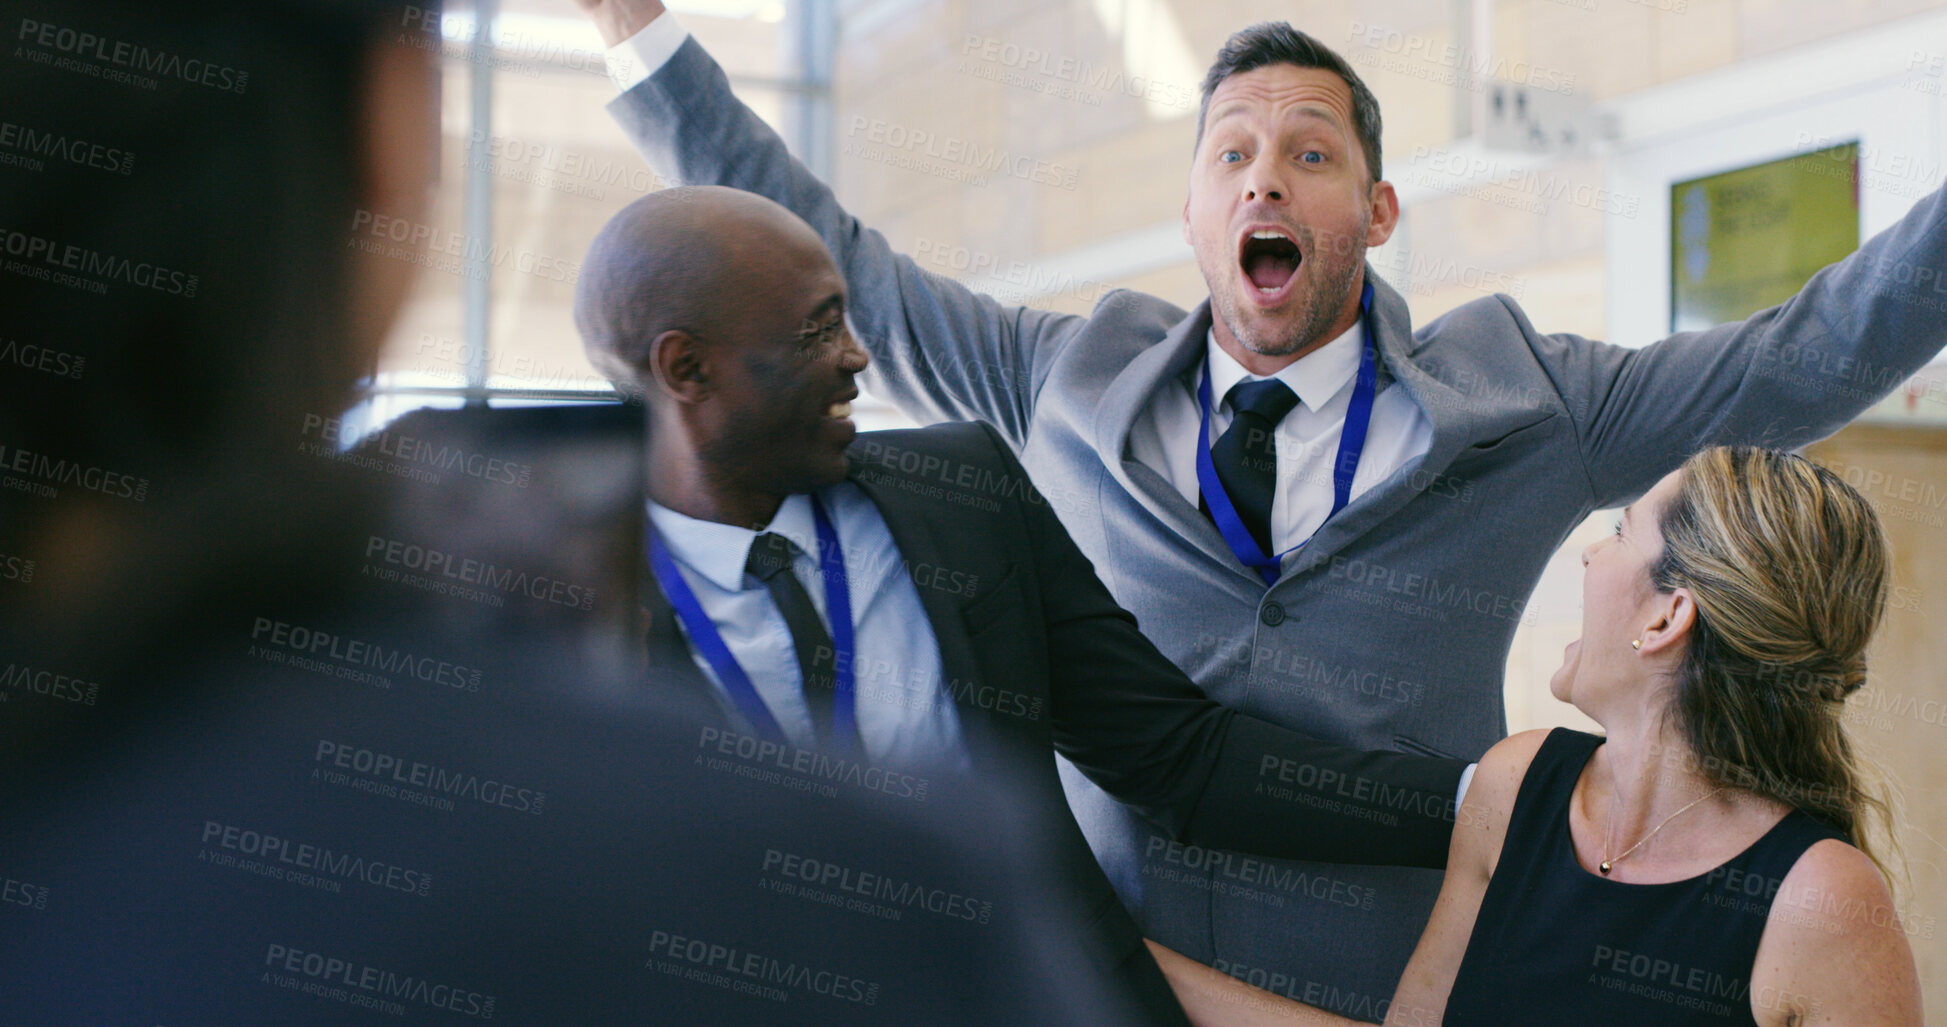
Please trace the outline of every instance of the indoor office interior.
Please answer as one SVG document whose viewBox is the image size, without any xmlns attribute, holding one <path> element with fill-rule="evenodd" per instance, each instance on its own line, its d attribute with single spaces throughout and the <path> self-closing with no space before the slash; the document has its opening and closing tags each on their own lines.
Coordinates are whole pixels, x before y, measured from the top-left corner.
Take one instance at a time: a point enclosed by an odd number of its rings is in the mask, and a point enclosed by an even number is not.
<svg viewBox="0 0 1947 1027">
<path fill-rule="evenodd" d="M 1376 93 L 1384 110 L 1385 175 L 1401 198 L 1400 227 L 1368 263 L 1407 299 L 1415 325 L 1497 292 L 1515 297 L 1537 328 L 1641 347 L 1671 333 L 1744 317 L 1789 298 L 1815 270 L 1844 256 L 1940 185 L 1946 152 L 1947 0 L 1315 0 L 1275 5 L 1235 0 L 671 0 L 670 9 L 725 67 L 735 88 L 859 219 L 925 268 L 1011 303 L 1084 314 L 1111 289 L 1138 289 L 1190 308 L 1205 288 L 1180 226 L 1202 71 L 1229 33 L 1264 18 L 1287 19 L 1341 51 Z M 603 107 L 614 95 L 598 34 L 570 0 L 454 0 L 443 17 L 440 175 L 429 223 L 456 245 L 420 272 L 361 405 L 345 416 L 344 445 L 417 407 L 615 401 L 615 392 L 585 358 L 571 315 L 578 261 L 602 224 L 629 201 L 662 187 Z M 1892 544 L 1892 591 L 1865 687 L 1850 699 L 1845 719 L 1855 745 L 1884 766 L 1906 795 L 1902 842 L 1911 881 L 1895 889 L 1930 1009 L 1947 1007 L 1947 805 L 1947 573 L 1947 361 L 1894 384 L 1872 367 L 1834 368 L 1807 351 L 1772 373 L 1849 375 L 1889 396 L 1809 453 L 1871 499 Z M 1504 681 L 1509 730 L 1592 724 L 1549 694 L 1547 681 L 1580 624 L 1580 551 L 1615 519 L 1599 511 L 1569 537 L 1523 610 Z M 861 430 L 911 423 L 868 393 L 856 404 Z"/>
</svg>

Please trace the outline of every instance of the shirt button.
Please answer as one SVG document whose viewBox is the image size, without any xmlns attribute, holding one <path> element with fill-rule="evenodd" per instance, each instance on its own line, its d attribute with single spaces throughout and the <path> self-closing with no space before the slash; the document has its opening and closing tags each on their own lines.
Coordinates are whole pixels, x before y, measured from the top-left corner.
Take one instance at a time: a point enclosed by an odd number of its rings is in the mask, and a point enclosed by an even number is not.
<svg viewBox="0 0 1947 1027">
<path fill-rule="evenodd" d="M 1263 604 L 1259 612 L 1260 620 L 1264 625 L 1274 627 L 1282 623 L 1286 618 L 1286 612 L 1283 606 L 1274 600 Z"/>
</svg>

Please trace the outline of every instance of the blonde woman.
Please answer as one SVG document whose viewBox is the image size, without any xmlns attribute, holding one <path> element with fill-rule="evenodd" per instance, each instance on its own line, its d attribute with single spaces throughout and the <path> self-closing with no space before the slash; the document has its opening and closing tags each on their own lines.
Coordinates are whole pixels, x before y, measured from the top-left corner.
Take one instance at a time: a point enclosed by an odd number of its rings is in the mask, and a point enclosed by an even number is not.
<svg viewBox="0 0 1947 1027">
<path fill-rule="evenodd" d="M 1460 812 L 1442 892 L 1386 1014 L 1388 1025 L 1612 1024 L 1905 1025 L 1922 1022 L 1915 963 L 1869 838 L 1890 837 L 1888 805 L 1865 783 L 1839 721 L 1843 701 L 1865 678 L 1865 650 L 1885 604 L 1886 550 L 1876 518 L 1864 499 L 1835 475 L 1796 455 L 1723 446 L 1698 453 L 1623 513 L 1612 535 L 1585 549 L 1583 635 L 1568 647 L 1549 687 L 1605 728 L 1603 737 L 1562 729 L 1513 735 L 1486 753 Z M 1192 1020 L 1203 1025 L 1353 1023 L 1239 981 L 1151 943 Z"/>
</svg>

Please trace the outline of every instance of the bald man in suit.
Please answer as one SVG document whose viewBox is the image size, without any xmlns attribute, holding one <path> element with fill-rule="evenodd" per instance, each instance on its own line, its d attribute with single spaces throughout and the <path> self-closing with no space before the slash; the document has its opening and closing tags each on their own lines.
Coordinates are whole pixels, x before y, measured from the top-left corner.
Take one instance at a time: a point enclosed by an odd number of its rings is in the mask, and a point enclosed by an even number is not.
<svg viewBox="0 0 1947 1027">
<path fill-rule="evenodd" d="M 1060 752 L 1108 792 L 1160 826 L 1180 854 L 1195 845 L 1342 862 L 1443 866 L 1462 761 L 1334 747 L 1240 714 L 1209 699 L 1153 647 L 1109 594 L 995 430 L 975 423 L 859 435 L 849 417 L 855 377 L 870 360 L 848 330 L 846 282 L 811 227 L 772 201 L 728 188 L 696 187 L 660 192 L 634 202 L 605 227 L 589 253 L 577 298 L 577 323 L 597 367 L 647 399 L 644 626 L 652 681 L 716 703 L 726 734 L 791 755 L 782 762 L 890 778 L 900 768 L 925 768 L 930 801 L 945 807 L 995 781 L 1012 782 L 1040 872 L 1077 897 L 1094 923 L 1090 959 L 1150 1009 L 1175 1007 L 1067 807 L 1053 757 Z"/>
</svg>

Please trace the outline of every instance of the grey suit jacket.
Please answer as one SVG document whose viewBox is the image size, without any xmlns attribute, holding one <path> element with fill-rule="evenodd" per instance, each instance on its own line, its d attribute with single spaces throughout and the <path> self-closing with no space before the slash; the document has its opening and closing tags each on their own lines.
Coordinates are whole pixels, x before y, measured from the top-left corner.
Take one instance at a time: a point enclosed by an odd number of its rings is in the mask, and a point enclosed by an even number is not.
<svg viewBox="0 0 1947 1027">
<path fill-rule="evenodd" d="M 664 66 L 609 107 L 659 174 L 678 182 L 723 184 L 770 196 L 819 230 L 848 279 L 855 329 L 874 357 L 866 385 L 920 420 L 979 419 L 998 427 L 1116 598 L 1161 650 L 1217 700 L 1272 722 L 1350 745 L 1476 758 L 1506 733 L 1501 684 L 1510 642 L 1545 562 L 1588 513 L 1632 500 L 1699 447 L 1724 442 L 1795 448 L 1834 432 L 1947 344 L 1947 207 L 1937 192 L 1847 260 L 1819 272 L 1796 298 L 1745 320 L 1631 349 L 1536 330 L 1510 297 L 1475 300 L 1414 331 L 1403 299 L 1367 268 L 1376 293 L 1371 316 L 1388 388 L 1405 388 L 1434 426 L 1430 449 L 1331 518 L 1271 588 L 1235 560 L 1216 529 L 1158 473 L 1129 459 L 1130 428 L 1158 390 L 1188 387 L 1212 317 L 1207 302 L 1190 311 L 1130 290 L 1108 293 L 1087 318 L 1004 305 L 921 269 L 841 209 L 833 196 L 734 95 L 719 68 L 692 38 Z M 1439 889 L 1435 871 L 1256 861 L 1178 849 L 1066 766 L 1069 800 L 1117 890 L 1149 936 L 1274 990 L 1358 1017 L 1380 1019 Z"/>
</svg>

